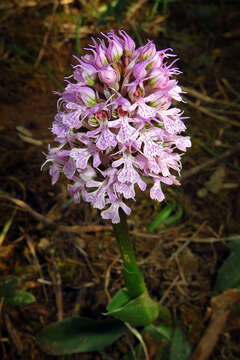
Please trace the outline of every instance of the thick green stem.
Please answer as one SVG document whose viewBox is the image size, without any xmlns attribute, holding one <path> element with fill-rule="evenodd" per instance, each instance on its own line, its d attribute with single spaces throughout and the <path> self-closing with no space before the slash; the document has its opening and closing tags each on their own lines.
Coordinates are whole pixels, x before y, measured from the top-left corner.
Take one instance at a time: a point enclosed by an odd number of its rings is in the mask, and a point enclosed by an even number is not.
<svg viewBox="0 0 240 360">
<path fill-rule="evenodd" d="M 126 216 L 124 212 L 120 209 L 120 219 L 121 219 L 120 223 L 114 225 L 114 229 L 122 259 L 123 260 L 124 270 L 123 270 L 125 282 L 128 293 L 131 298 L 135 298 L 147 291 L 143 276 L 140 271 L 138 267 L 131 242 L 130 243 L 128 228 L 126 220 Z"/>
</svg>

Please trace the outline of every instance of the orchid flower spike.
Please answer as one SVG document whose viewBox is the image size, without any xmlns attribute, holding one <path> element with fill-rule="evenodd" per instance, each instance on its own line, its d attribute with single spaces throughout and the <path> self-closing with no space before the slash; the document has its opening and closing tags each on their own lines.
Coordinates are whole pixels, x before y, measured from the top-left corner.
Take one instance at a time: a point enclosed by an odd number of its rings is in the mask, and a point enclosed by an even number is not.
<svg viewBox="0 0 240 360">
<path fill-rule="evenodd" d="M 55 140 L 59 145 L 54 148 L 49 148 L 45 163 L 50 164 L 50 173 L 53 185 L 58 179 L 60 174 L 64 175 L 68 182 L 68 191 L 77 203 L 81 198 L 101 210 L 101 214 L 104 219 L 109 219 L 114 223 L 120 223 L 119 207 L 129 216 L 131 209 L 126 203 L 130 199 L 135 199 L 135 187 L 137 186 L 143 191 L 147 189 L 146 178 L 150 178 L 154 181 L 150 189 L 150 197 L 160 202 L 165 198 L 161 185 L 180 185 L 177 176 L 181 169 L 181 156 L 191 145 L 190 137 L 181 135 L 186 129 L 181 110 L 171 104 L 182 101 L 182 91 L 175 77 L 181 72 L 171 63 L 167 63 L 167 58 L 174 55 L 169 53 L 169 49 L 157 51 L 154 41 L 148 41 L 146 45 L 136 49 L 135 41 L 122 29 L 117 36 L 113 31 L 106 35 L 102 34 L 107 41 L 93 39 L 93 44 L 87 49 L 91 52 L 77 59 L 78 65 L 74 66 L 73 83 L 69 81 L 58 102 L 58 112 L 52 124 L 52 132 L 56 135 Z"/>
</svg>

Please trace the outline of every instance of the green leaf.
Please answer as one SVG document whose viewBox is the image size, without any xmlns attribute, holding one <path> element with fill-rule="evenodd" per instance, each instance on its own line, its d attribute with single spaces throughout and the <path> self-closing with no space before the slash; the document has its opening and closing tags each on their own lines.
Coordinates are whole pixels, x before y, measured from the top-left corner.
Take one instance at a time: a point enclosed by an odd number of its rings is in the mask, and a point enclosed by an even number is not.
<svg viewBox="0 0 240 360">
<path fill-rule="evenodd" d="M 240 253 L 240 235 L 238 234 L 233 234 L 228 237 L 229 240 L 228 245 L 228 246 L 231 250 L 231 251 L 235 252 Z"/>
<path fill-rule="evenodd" d="M 239 288 L 240 284 L 240 260 L 239 262 L 240 254 L 240 235 L 231 235 L 231 239 L 235 239 L 229 242 L 229 246 L 231 250 L 231 253 L 220 268 L 218 272 L 217 279 L 215 285 L 214 291 L 218 293 L 223 291 L 227 289 L 230 289 Z"/>
<path fill-rule="evenodd" d="M 169 336 L 171 331 L 172 333 L 173 331 L 170 341 L 168 341 L 168 346 L 167 344 L 164 348 L 160 349 L 160 353 L 159 355 L 161 359 L 162 360 L 189 360 L 191 353 L 191 348 L 185 334 L 182 329 L 178 324 L 176 327 L 169 332 Z"/>
<path fill-rule="evenodd" d="M 27 305 L 31 303 L 36 301 L 35 296 L 30 293 L 23 290 L 15 290 L 10 297 L 5 297 L 4 302 L 5 303 L 11 305 L 17 306 L 22 305 Z"/>
<path fill-rule="evenodd" d="M 174 215 L 170 216 L 164 220 L 163 224 L 166 226 L 172 225 L 176 223 L 181 218 L 183 214 L 183 209 L 180 203 L 178 201 L 177 203 L 177 213 Z"/>
<path fill-rule="evenodd" d="M 84 352 L 95 351 L 100 350 L 117 340 L 127 329 L 123 323 L 115 319 L 99 320 L 94 320 L 81 317 L 72 317 L 59 322 L 53 323 L 42 329 L 36 340 L 41 349 L 52 355 L 61 355 Z"/>
<path fill-rule="evenodd" d="M 110 20 L 106 21 L 108 20 L 104 21 L 103 19 L 108 18 L 114 16 L 114 20 L 117 21 L 122 21 L 123 19 L 123 14 L 127 7 L 128 0 L 115 0 L 108 3 L 108 4 L 105 10 L 106 11 L 103 11 L 98 20 L 98 24 L 97 25 L 105 23 L 110 22 Z"/>
<path fill-rule="evenodd" d="M 144 328 L 144 332 L 145 332 L 154 339 L 159 340 L 164 343 L 168 343 L 170 342 L 173 335 L 173 332 L 174 330 L 172 326 L 164 324 L 155 325 L 151 324 L 152 325 L 149 325 Z"/>
<path fill-rule="evenodd" d="M 14 289 L 19 285 L 20 281 L 17 277 L 12 277 L 3 284 L 0 288 L 0 297 L 4 297 L 4 304 L 13 305 L 26 305 L 31 303 L 35 301 L 35 297 L 30 293 L 23 290 L 18 290 Z"/>
<path fill-rule="evenodd" d="M 166 306 L 164 306 L 160 303 L 158 303 L 159 312 L 158 319 L 159 321 L 164 322 L 168 322 L 172 320 L 171 312 L 169 310 Z"/>
<path fill-rule="evenodd" d="M 105 315 L 110 315 L 122 321 L 127 322 L 132 326 L 145 326 L 153 322 L 158 317 L 159 311 L 158 304 L 150 298 L 148 293 L 145 292 L 136 298 L 129 301 L 127 299 L 127 295 L 123 293 L 126 291 L 124 289 L 116 294 L 110 303 L 107 307 L 108 313 Z"/>
<path fill-rule="evenodd" d="M 126 289 L 122 289 L 117 292 L 111 300 L 107 307 L 108 312 L 114 311 L 115 310 L 127 304 L 131 299 Z"/>
<path fill-rule="evenodd" d="M 0 297 L 3 296 L 5 297 L 12 296 L 12 294 L 15 290 L 16 286 L 18 286 L 20 282 L 19 278 L 15 277 L 13 277 L 4 282 L 4 283 L 0 288 Z"/>
<path fill-rule="evenodd" d="M 84 20 L 85 20 L 85 16 L 81 15 L 78 20 L 77 26 L 76 29 L 76 53 L 79 58 L 81 54 L 81 46 L 79 33 Z"/>
<path fill-rule="evenodd" d="M 127 2 L 129 1 L 125 0 L 119 0 L 116 5 L 114 9 L 114 14 L 116 22 L 117 21 L 123 21 L 123 14 L 127 7 Z"/>
<path fill-rule="evenodd" d="M 177 325 L 174 331 L 169 353 L 170 355 L 169 360 L 189 360 L 189 359 L 191 352 L 191 348 L 186 336 L 184 332 L 181 327 Z"/>
<path fill-rule="evenodd" d="M 148 228 L 148 232 L 152 232 L 153 231 L 162 223 L 163 223 L 166 218 L 170 215 L 174 208 L 174 205 L 172 203 L 168 203 L 156 216 L 152 222 L 149 226 Z"/>
</svg>

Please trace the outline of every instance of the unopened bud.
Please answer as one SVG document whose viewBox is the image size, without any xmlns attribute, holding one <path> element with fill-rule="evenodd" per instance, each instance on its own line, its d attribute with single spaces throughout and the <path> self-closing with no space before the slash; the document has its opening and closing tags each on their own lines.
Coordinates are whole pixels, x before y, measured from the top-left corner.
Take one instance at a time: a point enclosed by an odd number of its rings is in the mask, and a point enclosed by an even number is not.
<svg viewBox="0 0 240 360">
<path fill-rule="evenodd" d="M 125 55 L 129 57 L 133 55 L 132 54 L 135 49 L 135 43 L 132 38 L 128 36 L 128 35 L 125 31 L 121 30 L 120 29 L 119 34 L 122 36 L 123 40 L 123 48 L 125 52 Z"/>
<path fill-rule="evenodd" d="M 81 88 L 80 86 L 80 91 L 79 91 L 81 99 L 84 103 L 84 104 L 89 106 L 91 107 L 95 105 L 97 101 L 96 98 L 96 96 L 94 90 L 89 87 L 86 87 L 82 86 Z"/>
<path fill-rule="evenodd" d="M 107 59 L 111 62 L 118 62 L 120 59 L 123 53 L 123 49 L 122 46 L 119 41 L 115 38 L 113 34 L 110 35 L 112 35 L 112 39 L 111 39 L 108 37 L 109 46 L 106 52 Z"/>
<path fill-rule="evenodd" d="M 105 84 L 107 85 L 111 85 L 115 84 L 118 80 L 118 75 L 116 71 L 109 65 L 108 65 L 106 66 L 105 66 L 101 69 L 98 72 L 98 76 L 100 80 L 101 81 Z"/>
</svg>

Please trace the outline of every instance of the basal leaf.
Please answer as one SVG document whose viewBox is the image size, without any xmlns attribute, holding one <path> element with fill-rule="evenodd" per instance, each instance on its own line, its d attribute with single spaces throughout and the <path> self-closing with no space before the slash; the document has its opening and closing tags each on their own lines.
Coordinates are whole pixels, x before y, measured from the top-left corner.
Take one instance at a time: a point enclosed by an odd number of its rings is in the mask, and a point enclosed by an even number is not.
<svg viewBox="0 0 240 360">
<path fill-rule="evenodd" d="M 108 312 L 107 315 L 110 315 L 120 320 L 128 323 L 132 326 L 145 326 L 153 322 L 158 317 L 159 311 L 158 304 L 152 300 L 149 296 L 147 292 L 146 292 L 135 298 L 126 303 L 124 302 L 122 306 L 117 307 L 113 307 L 111 303 L 107 308 Z"/>
<path fill-rule="evenodd" d="M 240 260 L 239 262 L 240 254 L 240 235 L 230 235 L 232 236 L 230 237 L 235 239 L 229 242 L 229 246 L 231 250 L 231 253 L 220 268 L 218 272 L 217 279 L 215 285 L 215 289 L 213 289 L 217 292 L 222 292 L 227 289 L 239 288 L 240 284 Z"/>
<path fill-rule="evenodd" d="M 6 304 L 18 306 L 21 305 L 27 305 L 35 301 L 36 300 L 34 296 L 30 293 L 23 290 L 16 290 L 10 295 L 12 296 L 5 297 L 4 301 Z"/>
<path fill-rule="evenodd" d="M 169 325 L 163 324 L 156 325 L 150 324 L 144 328 L 144 332 L 145 332 L 154 339 L 158 340 L 165 343 L 169 343 L 170 342 L 173 335 L 173 331 L 174 331 L 173 327 Z"/>
<path fill-rule="evenodd" d="M 12 277 L 3 284 L 0 288 L 0 297 L 4 297 L 4 303 L 10 305 L 26 305 L 31 303 L 35 301 L 35 297 L 30 293 L 23 290 L 16 290 L 15 288 L 19 285 L 20 281 L 18 277 Z"/>
<path fill-rule="evenodd" d="M 170 351 L 169 353 L 170 355 L 169 360 L 189 360 L 189 359 L 191 352 L 191 348 L 186 336 L 184 332 L 181 327 L 177 325 L 174 331 L 170 347 Z"/>
<path fill-rule="evenodd" d="M 18 286 L 20 282 L 19 278 L 15 277 L 12 277 L 4 282 L 0 287 L 0 297 L 2 296 L 7 297 L 11 295 L 12 295 L 13 291 L 14 291 L 16 286 Z"/>
<path fill-rule="evenodd" d="M 72 317 L 59 322 L 53 323 L 47 326 L 41 330 L 36 340 L 41 349 L 52 355 L 62 355 L 100 350 L 117 340 L 127 329 L 125 325 L 120 321 L 114 319 L 98 320 L 94 320 L 81 317 Z"/>
</svg>

